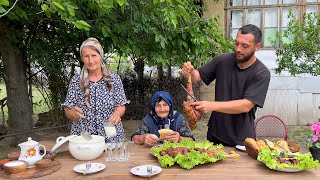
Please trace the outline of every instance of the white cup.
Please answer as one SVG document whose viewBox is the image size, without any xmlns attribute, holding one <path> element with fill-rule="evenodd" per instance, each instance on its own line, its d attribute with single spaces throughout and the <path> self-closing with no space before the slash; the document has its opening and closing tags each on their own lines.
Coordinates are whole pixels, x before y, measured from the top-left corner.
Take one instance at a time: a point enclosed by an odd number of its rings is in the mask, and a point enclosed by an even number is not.
<svg viewBox="0 0 320 180">
<path fill-rule="evenodd" d="M 108 122 L 104 124 L 104 129 L 107 137 L 111 137 L 115 136 L 117 132 L 116 133 L 116 128 L 114 124 L 110 122 Z"/>
</svg>

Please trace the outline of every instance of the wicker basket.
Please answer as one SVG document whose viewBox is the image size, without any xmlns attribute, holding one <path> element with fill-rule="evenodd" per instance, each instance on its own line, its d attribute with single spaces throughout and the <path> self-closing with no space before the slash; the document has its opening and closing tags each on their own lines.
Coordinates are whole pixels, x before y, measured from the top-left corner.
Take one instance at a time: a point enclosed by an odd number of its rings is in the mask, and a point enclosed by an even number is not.
<svg viewBox="0 0 320 180">
<path fill-rule="evenodd" d="M 291 152 L 296 153 L 294 152 L 299 152 L 300 148 L 300 146 L 292 142 L 288 141 L 287 141 L 289 148 L 291 151 Z"/>
<path fill-rule="evenodd" d="M 246 148 L 246 153 L 247 151 L 248 155 L 254 159 L 257 159 L 258 154 L 258 150 L 254 148 L 249 144 L 245 141 L 244 144 Z"/>
<path fill-rule="evenodd" d="M 249 156 L 254 159 L 257 159 L 258 155 L 258 153 L 259 153 L 257 149 L 253 148 L 251 145 L 246 142 L 244 142 L 245 148 L 246 146 L 246 151 Z M 288 141 L 287 142 L 289 147 L 291 151 L 292 152 L 294 153 L 299 151 L 300 150 L 300 146 L 292 142 Z"/>
</svg>

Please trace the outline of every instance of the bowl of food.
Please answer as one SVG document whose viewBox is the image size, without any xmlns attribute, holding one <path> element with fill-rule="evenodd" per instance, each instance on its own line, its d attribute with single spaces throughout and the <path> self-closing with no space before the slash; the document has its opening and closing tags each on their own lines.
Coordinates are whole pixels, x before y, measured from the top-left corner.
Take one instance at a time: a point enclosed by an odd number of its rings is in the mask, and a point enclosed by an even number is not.
<svg viewBox="0 0 320 180">
<path fill-rule="evenodd" d="M 52 162 L 54 160 L 57 154 L 51 151 L 47 150 L 45 156 L 43 156 L 43 159 L 50 159 Z M 40 150 L 40 154 L 44 154 L 44 150 Z"/>
<path fill-rule="evenodd" d="M 49 159 L 44 159 L 37 161 L 35 164 L 36 168 L 39 169 L 43 169 L 49 167 L 50 167 L 52 161 Z"/>
<path fill-rule="evenodd" d="M 19 156 L 20 156 L 20 152 L 10 152 L 12 153 L 8 153 L 7 157 L 9 158 L 7 159 L 14 160 L 18 160 Z"/>
<path fill-rule="evenodd" d="M 26 171 L 27 167 L 27 163 L 23 161 L 15 160 L 16 161 L 11 161 L 4 164 L 4 171 L 8 174 L 14 174 L 21 173 L 25 171 Z"/>
<path fill-rule="evenodd" d="M 98 158 L 103 152 L 105 148 L 105 138 L 102 136 L 96 135 L 92 135 L 91 134 L 92 138 L 91 140 L 87 140 L 80 136 L 75 137 L 69 140 L 69 150 L 71 154 L 75 159 L 82 160 L 92 160 Z"/>
<path fill-rule="evenodd" d="M 4 168 L 4 164 L 9 162 L 12 160 L 8 159 L 3 159 L 1 160 L 0 161 L 0 168 L 3 169 Z"/>
</svg>

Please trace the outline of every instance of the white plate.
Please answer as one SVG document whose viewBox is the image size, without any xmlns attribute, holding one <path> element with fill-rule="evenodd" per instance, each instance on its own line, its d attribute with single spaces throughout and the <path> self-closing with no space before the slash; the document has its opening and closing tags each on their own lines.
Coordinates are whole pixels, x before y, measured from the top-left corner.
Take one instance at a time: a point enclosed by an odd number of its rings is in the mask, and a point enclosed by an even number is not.
<svg viewBox="0 0 320 180">
<path fill-rule="evenodd" d="M 305 170 L 303 169 L 295 168 L 287 167 L 283 169 L 277 168 L 273 170 L 284 172 L 299 172 Z"/>
<path fill-rule="evenodd" d="M 105 169 L 106 166 L 104 164 L 100 163 L 91 163 L 91 167 L 90 168 L 86 174 L 90 174 L 98 172 L 104 169 Z M 79 173 L 83 174 L 86 170 L 86 163 L 82 164 L 81 164 L 74 167 L 73 170 Z"/>
<path fill-rule="evenodd" d="M 237 147 L 235 148 L 241 151 L 246 151 L 246 150 L 245 146 L 238 145 L 234 146 Z"/>
<path fill-rule="evenodd" d="M 67 148 L 69 143 L 67 142 L 71 139 L 77 136 L 78 135 L 70 135 L 66 137 L 62 136 L 61 136 L 56 139 L 56 143 L 53 147 L 51 151 L 52 152 L 57 153 L 62 151 L 66 149 Z"/>
<path fill-rule="evenodd" d="M 162 170 L 162 168 L 158 166 L 154 165 L 140 165 L 142 166 L 137 166 L 131 169 L 130 172 L 135 175 L 143 177 L 149 177 L 149 175 L 147 171 L 147 166 L 152 166 L 151 176 L 153 176 L 160 173 Z"/>
</svg>

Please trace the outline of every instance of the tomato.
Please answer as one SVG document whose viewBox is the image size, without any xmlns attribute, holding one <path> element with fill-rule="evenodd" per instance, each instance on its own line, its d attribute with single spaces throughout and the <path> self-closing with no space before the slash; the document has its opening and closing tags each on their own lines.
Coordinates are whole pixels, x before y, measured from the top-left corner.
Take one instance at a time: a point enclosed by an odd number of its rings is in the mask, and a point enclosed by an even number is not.
<svg viewBox="0 0 320 180">
<path fill-rule="evenodd" d="M 2 164 L 2 165 L 8 162 L 10 162 L 10 160 L 8 159 L 2 159 L 4 160 L 0 160 L 0 164 Z"/>
</svg>

